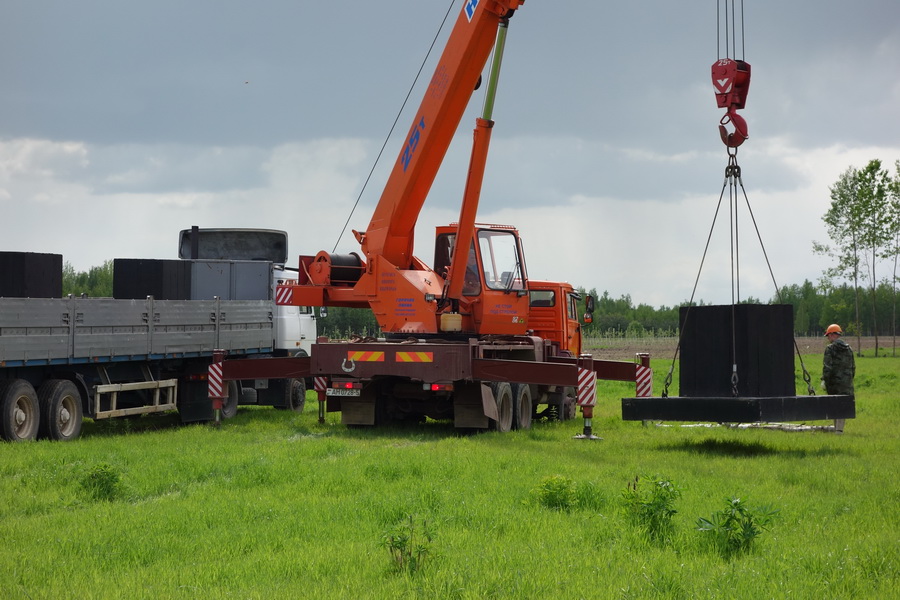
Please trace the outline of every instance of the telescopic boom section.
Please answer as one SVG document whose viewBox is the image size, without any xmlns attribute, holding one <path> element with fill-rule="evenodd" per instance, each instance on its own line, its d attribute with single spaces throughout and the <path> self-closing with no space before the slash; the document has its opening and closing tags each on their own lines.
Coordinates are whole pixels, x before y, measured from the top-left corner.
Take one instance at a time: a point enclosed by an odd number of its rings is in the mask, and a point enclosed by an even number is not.
<svg viewBox="0 0 900 600">
<path fill-rule="evenodd" d="M 523 4 L 525 0 L 467 0 L 455 25 L 392 172 L 366 231 L 357 235 L 367 260 L 379 256 L 400 269 L 409 269 L 413 263 L 414 230 L 420 211 L 493 48 L 499 24 Z"/>
</svg>

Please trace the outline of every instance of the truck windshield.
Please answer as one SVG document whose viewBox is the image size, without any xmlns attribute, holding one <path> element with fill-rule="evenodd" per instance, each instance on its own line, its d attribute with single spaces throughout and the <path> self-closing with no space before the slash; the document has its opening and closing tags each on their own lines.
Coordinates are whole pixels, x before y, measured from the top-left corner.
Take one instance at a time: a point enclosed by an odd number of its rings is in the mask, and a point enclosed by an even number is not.
<svg viewBox="0 0 900 600">
<path fill-rule="evenodd" d="M 517 238 L 512 231 L 484 230 L 478 230 L 478 240 L 480 253 L 485 276 L 485 284 L 489 289 L 514 291 L 524 289 L 524 279 Z"/>
</svg>

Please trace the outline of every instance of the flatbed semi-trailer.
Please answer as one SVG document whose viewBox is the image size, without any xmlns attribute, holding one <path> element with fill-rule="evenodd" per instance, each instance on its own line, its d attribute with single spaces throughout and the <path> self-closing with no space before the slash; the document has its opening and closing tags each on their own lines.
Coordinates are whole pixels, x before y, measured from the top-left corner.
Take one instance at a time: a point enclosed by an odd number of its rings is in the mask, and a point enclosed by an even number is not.
<svg viewBox="0 0 900 600">
<path fill-rule="evenodd" d="M 205 382 L 213 348 L 226 349 L 231 355 L 247 357 L 273 354 L 273 302 L 262 300 L 134 300 L 71 297 L 65 298 L 0 298 L 0 435 L 7 440 L 32 439 L 38 435 L 61 441 L 79 436 L 82 416 L 97 419 L 134 415 L 178 409 L 184 422 L 206 420 L 213 416 Z M 240 399 L 240 388 L 236 382 L 231 385 L 225 412 L 234 412 Z"/>
<path fill-rule="evenodd" d="M 180 232 L 178 260 L 115 259 L 114 298 L 61 297 L 61 256 L 6 252 L 5 271 L 0 274 L 0 322 L 0 438 L 15 441 L 43 438 L 66 441 L 79 436 L 83 417 L 102 419 L 140 415 L 177 409 L 183 422 L 212 420 L 214 413 L 206 381 L 215 350 L 224 350 L 230 357 L 247 358 L 280 357 L 307 355 L 315 335 L 315 318 L 307 307 L 279 306 L 274 299 L 274 287 L 290 279 L 283 267 L 288 239 L 283 231 L 250 229 L 193 229 Z M 306 386 L 303 379 L 275 378 L 264 381 L 235 381 L 228 383 L 222 414 L 226 419 L 235 413 L 240 402 L 303 410 Z M 44 297 L 21 297 L 36 292 Z"/>
</svg>

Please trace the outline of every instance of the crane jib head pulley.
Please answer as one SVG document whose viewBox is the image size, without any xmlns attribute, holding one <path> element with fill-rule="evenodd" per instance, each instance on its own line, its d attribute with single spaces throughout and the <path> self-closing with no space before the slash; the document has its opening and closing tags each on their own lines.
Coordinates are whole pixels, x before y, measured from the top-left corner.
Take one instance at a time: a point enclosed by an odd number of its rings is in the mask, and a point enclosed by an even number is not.
<svg viewBox="0 0 900 600">
<path fill-rule="evenodd" d="M 736 147 L 742 144 L 748 137 L 747 123 L 736 111 L 744 108 L 749 89 L 751 69 L 750 64 L 742 60 L 734 60 L 730 58 L 718 59 L 712 66 L 711 73 L 718 107 L 728 109 L 720 121 L 719 128 L 721 139 L 729 147 Z M 734 132 L 729 133 L 725 126 L 730 123 L 734 126 Z"/>
</svg>

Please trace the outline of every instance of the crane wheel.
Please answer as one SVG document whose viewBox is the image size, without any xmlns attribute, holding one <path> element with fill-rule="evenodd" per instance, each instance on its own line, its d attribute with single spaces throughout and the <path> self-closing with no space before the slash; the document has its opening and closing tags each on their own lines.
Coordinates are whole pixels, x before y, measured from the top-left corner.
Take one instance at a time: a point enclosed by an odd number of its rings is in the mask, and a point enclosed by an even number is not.
<svg viewBox="0 0 900 600">
<path fill-rule="evenodd" d="M 513 395 L 512 388 L 508 382 L 496 382 L 491 384 L 491 388 L 497 405 L 498 417 L 498 421 L 491 420 L 491 429 L 500 432 L 508 432 L 512 429 L 513 423 Z"/>
<path fill-rule="evenodd" d="M 237 414 L 238 406 L 241 396 L 241 389 L 239 386 L 237 381 L 229 381 L 227 387 L 228 394 L 226 398 L 224 399 L 221 411 L 221 415 L 223 419 L 229 419 L 233 417 Z"/>
<path fill-rule="evenodd" d="M 533 415 L 533 404 L 532 400 L 531 389 L 528 384 L 515 384 L 512 386 L 513 400 L 513 427 L 517 430 L 525 430 L 530 429 Z"/>
</svg>

